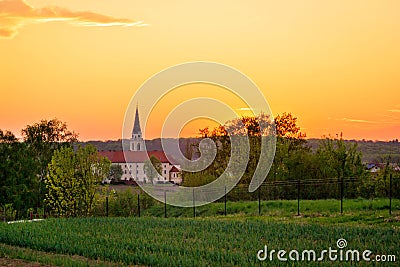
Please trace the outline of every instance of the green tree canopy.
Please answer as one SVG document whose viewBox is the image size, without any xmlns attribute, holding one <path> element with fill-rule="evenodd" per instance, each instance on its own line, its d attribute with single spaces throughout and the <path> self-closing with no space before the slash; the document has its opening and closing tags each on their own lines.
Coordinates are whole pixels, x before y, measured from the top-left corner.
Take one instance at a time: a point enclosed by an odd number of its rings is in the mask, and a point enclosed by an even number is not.
<svg viewBox="0 0 400 267">
<path fill-rule="evenodd" d="M 154 183 L 154 181 L 158 176 L 162 174 L 162 166 L 161 162 L 158 158 L 153 155 L 151 155 L 148 161 L 147 159 L 144 164 L 144 170 L 147 178 L 153 183 Z"/>
<path fill-rule="evenodd" d="M 2 131 L 0 128 L 0 143 L 13 143 L 18 141 L 18 140 L 12 132 L 8 131 Z"/>
<path fill-rule="evenodd" d="M 328 137 L 322 139 L 319 147 L 317 153 L 321 161 L 321 166 L 326 177 L 359 177 L 363 175 L 365 171 L 361 159 L 361 153 L 357 149 L 357 143 L 347 143 L 343 141 L 342 134 L 336 136 L 336 138 Z"/>
<path fill-rule="evenodd" d="M 71 146 L 73 142 L 77 142 L 77 134 L 69 130 L 66 123 L 56 119 L 49 120 L 42 120 L 38 123 L 34 123 L 33 125 L 28 125 L 21 131 L 24 143 L 27 144 L 34 155 L 36 176 L 38 180 L 36 184 L 35 193 L 37 197 L 37 202 L 39 206 L 41 206 L 46 192 L 46 188 L 42 182 L 47 174 L 47 168 L 52 158 L 54 151 L 58 149 L 62 146 Z"/>
<path fill-rule="evenodd" d="M 108 178 L 113 181 L 118 182 L 120 181 L 123 174 L 123 171 L 121 165 L 117 164 L 119 165 L 111 165 L 109 173 Z"/>
<path fill-rule="evenodd" d="M 86 216 L 90 215 L 100 196 L 98 188 L 103 179 L 107 177 L 110 169 L 111 163 L 108 159 L 99 155 L 97 149 L 91 145 L 83 147 L 79 147 L 75 153 L 72 147 L 62 147 L 54 152 L 51 162 L 48 167 L 49 171 L 45 181 L 46 187 L 48 190 L 45 200 L 49 207 L 59 215 L 68 217 L 73 216 Z"/>
</svg>

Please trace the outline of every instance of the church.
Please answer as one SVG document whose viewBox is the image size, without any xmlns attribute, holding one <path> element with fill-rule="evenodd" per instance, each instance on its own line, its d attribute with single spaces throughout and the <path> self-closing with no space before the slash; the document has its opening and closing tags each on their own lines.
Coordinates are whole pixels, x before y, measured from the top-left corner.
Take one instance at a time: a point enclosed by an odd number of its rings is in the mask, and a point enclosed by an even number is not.
<svg viewBox="0 0 400 267">
<path fill-rule="evenodd" d="M 112 163 L 112 165 L 120 165 L 123 173 L 121 179 L 123 181 L 134 181 L 138 183 L 149 183 L 151 182 L 146 175 L 144 168 L 145 163 L 152 155 L 160 160 L 162 168 L 162 174 L 152 181 L 155 183 L 166 183 L 171 182 L 175 184 L 182 184 L 182 179 L 180 166 L 169 161 L 167 157 L 163 151 L 145 151 L 145 142 L 142 135 L 140 124 L 138 107 L 136 107 L 135 119 L 131 138 L 129 141 L 129 151 L 104 151 L 99 151 L 100 155 L 107 157 Z M 104 182 L 109 182 L 110 180 Z"/>
</svg>

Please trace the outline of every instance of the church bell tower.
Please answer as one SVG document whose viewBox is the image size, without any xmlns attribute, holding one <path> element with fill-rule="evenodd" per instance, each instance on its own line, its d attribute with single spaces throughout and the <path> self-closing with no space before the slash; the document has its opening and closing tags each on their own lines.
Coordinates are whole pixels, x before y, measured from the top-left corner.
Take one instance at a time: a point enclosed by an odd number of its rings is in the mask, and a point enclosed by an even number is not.
<svg viewBox="0 0 400 267">
<path fill-rule="evenodd" d="M 133 128 L 132 133 L 132 137 L 130 141 L 130 150 L 133 151 L 143 151 L 145 150 L 145 146 L 144 141 L 142 135 L 139 118 L 138 105 L 136 108 L 135 119 Z"/>
</svg>

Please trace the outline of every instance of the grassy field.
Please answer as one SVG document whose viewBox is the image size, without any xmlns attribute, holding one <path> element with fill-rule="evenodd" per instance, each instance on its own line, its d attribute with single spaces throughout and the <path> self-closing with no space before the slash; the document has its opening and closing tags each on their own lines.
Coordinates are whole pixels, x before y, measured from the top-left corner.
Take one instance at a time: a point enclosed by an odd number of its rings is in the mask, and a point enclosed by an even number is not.
<svg viewBox="0 0 400 267">
<path fill-rule="evenodd" d="M 342 216 L 338 212 L 338 200 L 305 201 L 301 203 L 303 211 L 301 216 L 297 216 L 297 201 L 271 201 L 263 204 L 263 215 L 258 217 L 258 202 L 245 202 L 229 203 L 227 216 L 217 214 L 224 211 L 223 202 L 197 208 L 197 217 L 193 220 L 193 210 L 168 207 L 167 211 L 169 216 L 175 215 L 181 218 L 158 218 L 153 216 L 163 216 L 163 205 L 157 205 L 145 211 L 146 217 L 116 218 L 90 218 L 56 219 L 28 223 L 0 224 L 0 256 L 6 256 L 55 265 L 76 266 L 124 266 L 128 265 L 151 266 L 246 266 L 271 265 L 276 266 L 280 263 L 275 256 L 273 264 L 268 261 L 260 262 L 255 255 L 267 245 L 269 250 L 314 250 L 318 253 L 330 247 L 337 249 L 336 241 L 341 237 L 347 240 L 347 249 L 363 251 L 368 249 L 372 251 L 371 257 L 378 255 L 395 255 L 398 262 L 384 263 L 380 262 L 379 266 L 397 266 L 399 259 L 400 233 L 399 200 L 394 201 L 395 213 L 389 217 L 387 210 L 388 201 L 386 199 L 370 201 L 360 200 L 345 201 L 345 212 Z M 326 259 L 321 262 L 301 261 L 297 263 L 290 261 L 288 265 L 303 266 L 350 266 L 351 262 L 341 261 L 333 263 Z M 368 265 L 375 266 L 376 262 L 359 262 L 360 266 Z"/>
<path fill-rule="evenodd" d="M 379 199 L 369 200 L 368 199 L 345 199 L 343 202 L 343 217 L 340 213 L 340 201 L 335 199 L 319 200 L 300 200 L 300 216 L 297 216 L 297 200 L 285 200 L 261 201 L 261 216 L 267 217 L 273 220 L 293 220 L 298 221 L 304 217 L 308 222 L 329 223 L 327 224 L 346 222 L 352 224 L 378 224 L 383 223 L 394 216 L 389 216 L 389 199 Z M 259 215 L 258 201 L 239 201 L 237 202 L 227 202 L 226 208 L 228 216 L 240 217 L 257 216 Z M 196 217 L 218 217 L 225 214 L 225 206 L 223 202 L 218 202 L 195 208 Z M 194 217 L 194 213 L 193 208 L 184 208 L 167 206 L 167 217 L 181 217 L 190 218 Z M 146 216 L 164 217 L 164 204 L 158 202 L 153 206 L 141 212 Z M 392 199 L 392 215 L 400 215 L 400 200 Z"/>
</svg>

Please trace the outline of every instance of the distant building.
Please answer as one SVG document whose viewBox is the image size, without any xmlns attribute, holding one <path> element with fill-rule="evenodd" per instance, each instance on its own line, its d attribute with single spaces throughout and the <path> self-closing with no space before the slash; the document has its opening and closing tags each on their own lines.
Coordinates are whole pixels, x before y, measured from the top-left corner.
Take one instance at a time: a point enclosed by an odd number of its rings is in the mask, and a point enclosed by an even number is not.
<svg viewBox="0 0 400 267">
<path fill-rule="evenodd" d="M 180 166 L 169 160 L 163 151 L 145 151 L 145 145 L 141 130 L 139 118 L 139 113 L 138 108 L 136 108 L 135 119 L 130 142 L 129 151 L 99 151 L 101 155 L 106 157 L 111 161 L 113 165 L 120 165 L 123 172 L 121 180 L 126 181 L 135 181 L 138 183 L 150 183 L 150 179 L 146 175 L 144 168 L 145 163 L 152 155 L 160 160 L 162 167 L 162 173 L 152 182 L 161 183 L 172 182 L 176 184 L 182 184 L 182 179 Z M 109 184 L 110 180 L 105 181 Z"/>
</svg>

